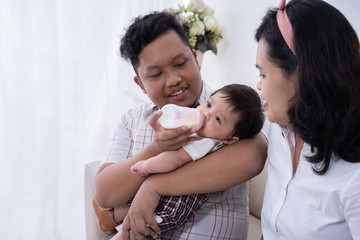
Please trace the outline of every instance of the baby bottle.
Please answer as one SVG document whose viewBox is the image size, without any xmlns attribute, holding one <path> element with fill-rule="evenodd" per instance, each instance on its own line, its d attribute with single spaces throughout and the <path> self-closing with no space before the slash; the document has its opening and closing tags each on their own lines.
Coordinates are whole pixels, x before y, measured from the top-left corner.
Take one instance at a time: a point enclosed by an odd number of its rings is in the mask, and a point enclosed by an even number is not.
<svg viewBox="0 0 360 240">
<path fill-rule="evenodd" d="M 201 127 L 203 123 L 203 116 L 199 111 L 194 108 L 183 107 L 173 104 L 169 104 L 165 105 L 161 108 L 162 112 L 162 116 L 158 119 L 159 123 L 165 128 L 170 129 L 177 128 L 181 126 L 186 125 L 190 128 L 195 128 L 195 132 L 196 131 L 201 128 Z"/>
</svg>

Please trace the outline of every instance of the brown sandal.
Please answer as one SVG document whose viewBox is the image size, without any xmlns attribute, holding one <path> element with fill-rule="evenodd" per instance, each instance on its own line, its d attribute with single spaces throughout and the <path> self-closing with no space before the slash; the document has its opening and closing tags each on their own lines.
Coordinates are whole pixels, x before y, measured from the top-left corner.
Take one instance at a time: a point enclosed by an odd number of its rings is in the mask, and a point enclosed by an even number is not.
<svg viewBox="0 0 360 240">
<path fill-rule="evenodd" d="M 112 209 L 107 209 L 99 207 L 97 203 L 93 197 L 93 206 L 97 217 L 99 222 L 99 226 L 102 232 L 107 233 L 115 233 L 116 231 L 115 227 L 116 228 L 119 224 L 114 220 L 114 210 Z"/>
</svg>

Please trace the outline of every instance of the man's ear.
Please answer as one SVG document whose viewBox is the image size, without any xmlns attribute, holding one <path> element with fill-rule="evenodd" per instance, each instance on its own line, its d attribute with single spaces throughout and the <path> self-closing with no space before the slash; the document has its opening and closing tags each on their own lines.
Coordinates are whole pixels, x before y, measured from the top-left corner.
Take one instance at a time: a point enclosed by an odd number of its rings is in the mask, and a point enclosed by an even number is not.
<svg viewBox="0 0 360 240">
<path fill-rule="evenodd" d="M 199 70 L 201 70 L 201 67 L 199 63 L 197 58 L 197 54 L 195 49 L 192 49 L 192 52 L 198 66 Z"/>
<path fill-rule="evenodd" d="M 138 76 L 134 76 L 134 82 L 140 87 L 144 94 L 146 94 L 146 91 L 139 77 Z"/>
<path fill-rule="evenodd" d="M 223 140 L 223 143 L 227 145 L 235 143 L 239 141 L 239 137 L 233 136 L 235 137 L 231 137 L 233 138 Z"/>
</svg>

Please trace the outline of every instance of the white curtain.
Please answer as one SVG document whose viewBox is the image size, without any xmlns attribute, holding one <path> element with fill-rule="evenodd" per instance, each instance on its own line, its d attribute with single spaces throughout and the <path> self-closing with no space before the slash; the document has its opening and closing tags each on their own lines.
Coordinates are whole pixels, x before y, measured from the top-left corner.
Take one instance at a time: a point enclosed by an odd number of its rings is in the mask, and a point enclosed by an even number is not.
<svg viewBox="0 0 360 240">
<path fill-rule="evenodd" d="M 104 154 L 116 123 L 121 113 L 131 106 L 131 99 L 123 93 L 132 82 L 133 71 L 128 63 L 121 59 L 118 49 L 120 38 L 131 19 L 139 14 L 173 5 L 177 6 L 178 1 L 82 0 L 28 0 L 0 0 L 0 239 L 66 239 L 85 239 L 84 207 L 83 200 L 83 179 L 84 165 L 91 161 L 100 160 Z"/>
<path fill-rule="evenodd" d="M 130 97 L 141 93 L 132 81 L 133 71 L 130 65 L 120 58 L 118 51 L 120 38 L 131 19 L 139 14 L 168 7 L 176 7 L 180 0 L 75 0 L 0 0 L 0 239 L 46 240 L 51 239 L 85 239 L 84 207 L 83 200 L 83 179 L 84 165 L 89 162 L 102 159 L 119 116 L 126 110 L 137 103 L 137 99 Z M 253 34 L 265 11 L 270 6 L 277 5 L 278 0 L 259 0 L 249 1 L 229 0 L 225 1 L 205 0 L 208 5 L 215 9 L 215 14 L 224 32 L 224 38 L 219 47 L 218 56 L 205 52 L 202 71 L 204 78 L 214 89 L 227 83 L 240 82 L 256 87 L 257 71 L 254 66 L 256 47 Z M 358 0 L 340 1 L 330 1 L 341 10 L 359 32 L 359 4 Z"/>
</svg>

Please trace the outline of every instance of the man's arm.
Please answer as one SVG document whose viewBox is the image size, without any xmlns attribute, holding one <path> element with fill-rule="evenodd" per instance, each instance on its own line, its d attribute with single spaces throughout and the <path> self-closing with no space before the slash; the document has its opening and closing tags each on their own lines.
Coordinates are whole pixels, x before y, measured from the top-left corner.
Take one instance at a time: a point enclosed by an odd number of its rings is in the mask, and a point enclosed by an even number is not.
<svg viewBox="0 0 360 240">
<path fill-rule="evenodd" d="M 116 163 L 105 163 L 101 165 L 95 179 L 95 198 L 98 204 L 103 208 L 113 208 L 117 206 L 122 205 L 129 201 L 136 193 L 136 192 L 143 182 L 145 178 L 139 175 L 132 174 L 130 170 L 131 166 L 141 160 L 150 158 L 159 154 L 153 146 L 152 147 L 153 143 L 150 143 L 142 150 L 137 154 L 131 157 L 126 160 Z"/>
<path fill-rule="evenodd" d="M 157 175 L 153 175 L 148 179 L 150 184 L 155 187 L 154 190 L 162 195 L 178 195 L 219 191 L 244 182 L 250 179 L 260 173 L 265 163 L 267 147 L 267 141 L 261 133 L 251 139 L 246 139 L 234 144 L 226 146 L 215 152 L 207 155 L 202 159 L 188 164 L 172 172 Z M 187 129 L 163 130 L 157 120 L 161 114 L 155 114 L 150 120 L 150 124 L 154 130 L 155 140 L 145 147 L 142 151 L 130 158 L 121 162 L 109 165 L 100 172 L 98 174 L 95 181 L 95 198 L 101 207 L 110 208 L 124 204 L 135 195 L 137 191 L 146 178 L 131 173 L 130 169 L 132 165 L 141 160 L 150 158 L 166 150 L 172 150 L 185 142 L 186 138 L 190 133 Z"/>
<path fill-rule="evenodd" d="M 133 156 L 127 159 L 117 163 L 106 163 L 101 166 L 95 179 L 95 198 L 97 203 L 104 208 L 111 208 L 125 204 L 133 197 L 138 189 L 146 178 L 131 173 L 130 169 L 132 165 L 141 160 L 150 158 L 166 151 L 178 149 L 186 142 L 188 137 L 191 133 L 189 129 L 185 126 L 174 130 L 164 130 L 156 120 L 161 116 L 161 111 L 159 111 L 150 118 L 150 125 L 156 130 L 154 133 L 156 139 L 146 146 L 139 152 Z M 120 146 L 115 146 L 115 151 L 128 141 L 132 140 L 127 138 L 129 135 L 128 130 L 122 131 L 122 127 L 115 136 L 114 142 Z"/>
<path fill-rule="evenodd" d="M 174 171 L 167 174 L 157 175 L 153 175 L 146 180 L 146 184 L 150 184 L 159 195 L 182 195 L 220 191 L 245 182 L 257 175 L 262 171 L 267 157 L 267 141 L 264 134 L 260 133 L 253 138 L 242 140 L 237 143 L 225 146 L 217 151 L 207 155 L 198 161 L 192 162 Z"/>
<path fill-rule="evenodd" d="M 264 166 L 267 155 L 267 141 L 264 134 L 260 133 L 251 139 L 241 140 L 240 142 L 226 146 L 213 153 L 207 155 L 203 158 L 197 161 L 188 163 L 172 172 L 164 174 L 153 175 L 145 180 L 138 191 L 133 201 L 123 226 L 124 239 L 128 239 L 130 228 L 132 233 L 138 236 L 159 233 L 160 229 L 153 217 L 153 213 L 161 196 L 166 195 L 172 196 L 211 192 L 220 191 L 245 182 L 257 175 L 261 172 Z"/>
</svg>

